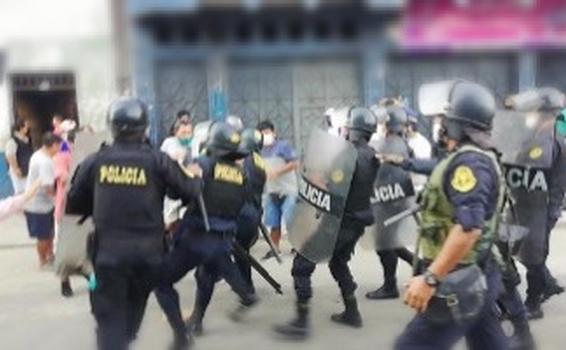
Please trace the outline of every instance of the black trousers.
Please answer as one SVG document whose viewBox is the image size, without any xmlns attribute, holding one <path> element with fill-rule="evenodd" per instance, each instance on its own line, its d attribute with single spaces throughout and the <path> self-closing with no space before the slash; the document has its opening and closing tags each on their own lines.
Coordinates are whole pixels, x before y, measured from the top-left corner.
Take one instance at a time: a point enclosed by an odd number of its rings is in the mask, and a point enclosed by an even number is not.
<svg viewBox="0 0 566 350">
<path fill-rule="evenodd" d="M 328 264 L 331 274 L 337 283 L 343 296 L 346 297 L 353 295 L 357 287 L 348 265 L 348 263 L 354 251 L 355 246 L 364 231 L 363 226 L 353 228 L 341 227 L 332 257 Z M 296 295 L 299 303 L 306 303 L 312 298 L 312 288 L 311 277 L 316 268 L 316 264 L 310 261 L 297 252 L 293 262 L 292 273 Z"/>
<path fill-rule="evenodd" d="M 398 264 L 398 258 L 404 261 L 410 265 L 412 265 L 413 261 L 413 253 L 406 248 L 397 248 L 399 249 L 383 250 L 377 251 L 381 263 L 383 267 L 384 281 L 384 285 L 391 287 L 396 287 L 396 276 Z"/>
<path fill-rule="evenodd" d="M 201 316 L 203 318 L 214 292 L 215 285 L 221 278 L 221 272 L 217 264 L 205 264 L 198 267 L 195 275 L 197 283 L 196 303 Z M 253 284 L 251 267 L 249 263 L 246 259 L 236 256 L 234 256 L 234 261 L 239 271 L 242 278 L 248 286 L 250 292 L 255 294 L 255 289 Z M 247 230 L 239 230 L 235 240 L 249 253 L 250 249 L 257 240 L 258 233 L 257 230 L 257 225 L 255 229 Z"/>
<path fill-rule="evenodd" d="M 189 272 L 198 266 L 205 265 L 218 272 L 218 276 L 222 276 L 243 301 L 250 296 L 251 291 L 248 285 L 242 277 L 236 265 L 232 259 L 231 254 L 233 236 L 229 234 L 223 234 L 216 232 L 195 232 L 188 234 L 184 234 L 176 240 L 172 251 L 165 256 L 160 272 L 160 281 L 162 285 L 167 285 L 178 282 L 181 279 Z"/>
<path fill-rule="evenodd" d="M 91 308 L 97 323 L 97 342 L 99 350 L 123 350 L 128 349 L 129 345 L 136 337 L 142 322 L 148 297 L 153 287 L 152 282 L 158 270 L 156 266 L 138 265 L 128 266 L 95 266 L 95 272 L 97 280 L 97 288 L 91 293 Z"/>
</svg>

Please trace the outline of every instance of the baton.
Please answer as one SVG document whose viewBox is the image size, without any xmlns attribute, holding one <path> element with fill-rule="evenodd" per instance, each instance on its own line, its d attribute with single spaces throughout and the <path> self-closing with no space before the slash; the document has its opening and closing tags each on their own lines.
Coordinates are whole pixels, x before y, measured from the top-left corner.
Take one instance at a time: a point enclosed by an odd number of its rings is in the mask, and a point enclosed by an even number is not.
<svg viewBox="0 0 566 350">
<path fill-rule="evenodd" d="M 272 286 L 275 290 L 277 294 L 283 295 L 282 291 L 281 286 L 269 273 L 256 259 L 252 256 L 236 241 L 234 241 L 233 244 L 234 251 L 233 249 L 234 254 L 242 258 L 248 262 L 252 268 L 262 276 L 266 282 Z"/>
<path fill-rule="evenodd" d="M 207 233 L 210 232 L 210 224 L 208 215 L 206 207 L 202 194 L 199 194 L 198 199 L 199 209 L 200 207 L 201 214 L 203 218 L 205 229 Z"/>
<path fill-rule="evenodd" d="M 416 216 L 416 212 L 420 211 L 421 207 L 417 205 L 417 206 L 412 207 L 401 212 L 390 217 L 384 221 L 384 226 L 387 227 L 392 225 L 412 215 Z M 416 217 L 417 223 L 419 223 L 420 219 L 419 221 Z"/>
<path fill-rule="evenodd" d="M 412 215 L 419 228 L 421 225 L 420 218 L 417 214 L 421 209 L 421 205 L 417 205 L 412 207 L 397 214 L 392 216 L 384 221 L 384 226 L 387 227 L 392 225 Z M 417 276 L 419 273 L 419 261 L 420 263 L 419 254 L 419 249 L 421 242 L 422 234 L 418 233 L 417 238 L 416 246 L 416 250 L 414 253 L 414 257 L 412 262 L 413 276 Z"/>
<path fill-rule="evenodd" d="M 210 224 L 208 215 L 206 207 L 202 193 L 198 195 L 198 203 L 203 219 L 206 232 L 210 232 Z M 183 165 L 182 161 L 178 161 L 178 164 L 181 169 L 184 173 L 184 174 L 190 178 L 195 178 L 193 177 L 197 176 L 190 171 Z"/>
<path fill-rule="evenodd" d="M 278 251 L 275 247 L 273 242 L 270 237 L 264 224 L 260 222 L 259 228 L 261 233 L 265 240 L 268 244 L 271 251 L 274 255 L 278 263 L 281 264 L 283 263 Z"/>
</svg>

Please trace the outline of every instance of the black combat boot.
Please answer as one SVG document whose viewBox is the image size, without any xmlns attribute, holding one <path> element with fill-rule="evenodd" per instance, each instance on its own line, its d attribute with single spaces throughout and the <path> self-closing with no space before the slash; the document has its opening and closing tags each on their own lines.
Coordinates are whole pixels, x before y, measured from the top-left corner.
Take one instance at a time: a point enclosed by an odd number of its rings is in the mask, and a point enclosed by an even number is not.
<svg viewBox="0 0 566 350">
<path fill-rule="evenodd" d="M 195 302 L 193 310 L 189 318 L 185 322 L 186 332 L 198 337 L 202 335 L 203 331 L 203 320 L 205 309 L 202 302 L 200 296 L 200 294 L 197 290 L 197 294 L 195 298 Z"/>
<path fill-rule="evenodd" d="M 61 282 L 61 295 L 67 298 L 73 297 L 74 293 L 71 286 L 70 281 L 68 279 Z"/>
<path fill-rule="evenodd" d="M 381 287 L 374 291 L 366 293 L 366 298 L 372 300 L 378 300 L 395 299 L 399 298 L 399 292 L 397 286 L 396 280 L 391 281 L 386 281 Z"/>
<path fill-rule="evenodd" d="M 332 315 L 331 320 L 338 323 L 356 328 L 361 328 L 363 325 L 361 315 L 358 309 L 357 301 L 354 295 L 349 296 L 344 298 L 345 311 L 341 313 Z"/>
<path fill-rule="evenodd" d="M 509 339 L 509 350 L 535 350 L 536 348 L 534 340 L 527 320 L 511 320 L 514 328 L 514 334 Z"/>
<path fill-rule="evenodd" d="M 234 311 L 230 313 L 229 317 L 232 321 L 236 322 L 240 322 L 247 312 L 254 306 L 259 302 L 259 298 L 254 294 L 251 293 L 241 298 L 239 306 Z"/>
<path fill-rule="evenodd" d="M 310 334 L 309 303 L 303 303 L 297 302 L 296 306 L 297 312 L 297 317 L 286 324 L 282 325 L 278 325 L 274 327 L 274 331 L 281 335 L 288 337 L 294 338 L 301 339 L 307 338 Z"/>
<path fill-rule="evenodd" d="M 174 342 L 170 345 L 169 350 L 187 350 L 191 348 L 193 343 L 193 339 L 189 331 L 186 333 L 184 332 L 180 333 L 175 333 Z"/>
<path fill-rule="evenodd" d="M 545 302 L 553 296 L 558 295 L 564 293 L 565 289 L 561 286 L 559 285 L 557 280 L 551 276 L 547 280 L 543 294 L 542 300 L 543 304 Z"/>
<path fill-rule="evenodd" d="M 541 307 L 541 299 L 538 295 L 537 297 L 527 297 L 527 299 L 525 302 L 525 306 L 527 313 L 527 319 L 530 320 L 536 320 L 544 318 L 544 314 Z"/>
</svg>

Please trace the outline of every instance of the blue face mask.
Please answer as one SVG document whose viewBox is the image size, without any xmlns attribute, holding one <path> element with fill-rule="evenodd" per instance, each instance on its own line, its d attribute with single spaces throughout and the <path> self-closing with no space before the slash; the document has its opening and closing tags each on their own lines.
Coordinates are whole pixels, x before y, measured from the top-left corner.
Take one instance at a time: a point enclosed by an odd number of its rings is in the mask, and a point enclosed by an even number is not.
<svg viewBox="0 0 566 350">
<path fill-rule="evenodd" d="M 192 143 L 192 137 L 188 138 L 179 139 L 180 144 L 184 147 L 190 147 Z"/>
<path fill-rule="evenodd" d="M 560 136 L 566 136 L 566 109 L 564 109 L 557 118 L 555 127 L 556 133 Z"/>
</svg>

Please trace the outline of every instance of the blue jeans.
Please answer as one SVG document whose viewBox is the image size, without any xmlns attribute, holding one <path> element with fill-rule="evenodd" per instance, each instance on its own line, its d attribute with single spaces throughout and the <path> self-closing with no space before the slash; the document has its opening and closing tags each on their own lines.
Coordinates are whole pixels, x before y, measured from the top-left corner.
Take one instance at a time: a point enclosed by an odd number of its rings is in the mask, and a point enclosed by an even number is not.
<svg viewBox="0 0 566 350">
<path fill-rule="evenodd" d="M 297 200 L 297 195 L 290 195 L 268 194 L 267 199 L 265 205 L 265 223 L 269 228 L 274 229 L 280 229 L 282 225 L 282 221 L 287 225 L 290 223 Z"/>
<path fill-rule="evenodd" d="M 464 336 L 470 350 L 507 350 L 507 339 L 501 328 L 501 324 L 495 312 L 495 303 L 501 291 L 501 274 L 495 263 L 490 263 L 485 270 L 488 288 L 484 309 L 477 318 L 460 324 L 452 323 L 442 324 L 431 322 L 420 313 L 415 316 L 398 339 L 395 346 L 395 350 L 450 350 Z"/>
</svg>

